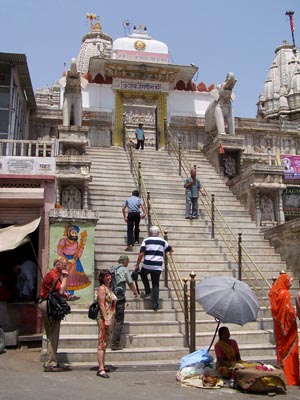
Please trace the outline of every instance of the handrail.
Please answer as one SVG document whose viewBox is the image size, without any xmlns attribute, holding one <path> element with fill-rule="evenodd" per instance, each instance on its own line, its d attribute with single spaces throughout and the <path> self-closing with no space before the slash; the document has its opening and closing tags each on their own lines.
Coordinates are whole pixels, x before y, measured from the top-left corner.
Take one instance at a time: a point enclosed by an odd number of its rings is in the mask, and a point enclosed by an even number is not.
<svg viewBox="0 0 300 400">
<path fill-rule="evenodd" d="M 208 217 L 209 217 L 211 223 L 213 218 L 214 228 L 218 233 L 228 251 L 231 255 L 236 263 L 238 264 L 238 244 L 239 240 L 237 236 L 233 231 L 226 221 L 218 207 L 214 204 L 214 213 L 212 213 L 211 203 L 209 199 L 215 195 L 210 193 L 203 187 L 206 197 L 200 196 L 200 199 Z M 264 297 L 268 297 L 265 289 L 259 281 L 259 277 L 262 279 L 270 289 L 271 285 L 268 281 L 247 250 L 241 242 L 240 244 L 242 251 L 241 260 L 243 267 L 242 271 L 246 278 L 246 279 L 267 310 L 270 306 L 266 304 Z M 167 132 L 168 143 L 167 144 L 168 152 L 171 157 L 173 151 L 174 156 L 181 164 L 178 171 L 183 170 L 186 176 L 190 176 L 190 171 L 192 167 L 186 158 L 182 150 L 181 143 L 176 141 L 174 137 L 171 133 L 169 126 Z M 260 276 L 255 275 L 255 272 Z M 257 286 L 253 284 L 256 282 Z"/>
<path fill-rule="evenodd" d="M 165 232 L 160 222 L 156 212 L 152 203 L 144 181 L 141 169 L 141 163 L 137 159 L 136 155 L 125 126 L 125 141 L 126 149 L 130 157 L 131 168 L 131 172 L 138 182 L 140 193 L 143 199 L 144 203 L 148 205 L 147 214 L 148 212 L 148 221 L 150 217 L 153 224 L 158 226 L 163 237 Z M 176 295 L 177 299 L 182 310 L 184 313 L 184 284 L 174 260 L 171 253 L 167 253 L 168 269 L 168 276 L 171 282 Z"/>
</svg>

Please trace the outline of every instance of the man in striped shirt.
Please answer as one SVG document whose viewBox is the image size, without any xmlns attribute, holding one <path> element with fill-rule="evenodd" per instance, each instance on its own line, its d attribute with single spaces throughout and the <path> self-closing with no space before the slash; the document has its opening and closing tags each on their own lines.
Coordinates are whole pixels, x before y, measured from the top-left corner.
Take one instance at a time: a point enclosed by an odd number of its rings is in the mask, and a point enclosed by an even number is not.
<svg viewBox="0 0 300 400">
<path fill-rule="evenodd" d="M 150 236 L 144 239 L 140 248 L 140 252 L 137 261 L 135 271 L 137 272 L 140 268 L 140 264 L 143 258 L 143 263 L 142 268 L 140 273 L 142 281 L 144 285 L 145 291 L 145 298 L 150 297 L 151 295 L 151 291 L 149 283 L 148 274 L 150 274 L 152 285 L 152 307 L 155 312 L 159 306 L 158 302 L 159 296 L 159 281 L 161 273 L 163 269 L 163 261 L 165 252 L 173 252 L 172 248 L 167 241 L 159 237 L 159 228 L 156 226 L 152 226 L 150 229 Z"/>
</svg>

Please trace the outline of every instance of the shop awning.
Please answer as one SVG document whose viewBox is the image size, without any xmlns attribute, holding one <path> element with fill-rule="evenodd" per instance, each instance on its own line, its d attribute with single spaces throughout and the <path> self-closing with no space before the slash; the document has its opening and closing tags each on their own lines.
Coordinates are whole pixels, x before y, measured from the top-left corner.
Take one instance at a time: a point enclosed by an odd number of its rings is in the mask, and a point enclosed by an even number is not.
<svg viewBox="0 0 300 400">
<path fill-rule="evenodd" d="M 7 227 L 0 230 L 0 252 L 12 250 L 24 244 L 29 241 L 28 235 L 36 230 L 40 222 L 41 218 L 40 217 L 25 225 L 17 226 L 19 225 L 11 225 Z"/>
</svg>

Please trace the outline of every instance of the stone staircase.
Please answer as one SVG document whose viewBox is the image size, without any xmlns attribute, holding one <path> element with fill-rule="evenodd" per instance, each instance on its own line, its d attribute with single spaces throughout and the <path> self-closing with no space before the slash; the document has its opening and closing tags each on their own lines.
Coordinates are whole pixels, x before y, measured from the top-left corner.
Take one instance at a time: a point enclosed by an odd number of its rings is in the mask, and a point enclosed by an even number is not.
<svg viewBox="0 0 300 400">
<path fill-rule="evenodd" d="M 146 366 L 152 365 L 162 368 L 171 364 L 176 366 L 180 358 L 189 352 L 184 345 L 184 328 L 177 317 L 177 311 L 174 307 L 169 289 L 163 287 L 162 280 L 160 295 L 160 304 L 161 308 L 158 313 L 153 312 L 150 299 L 134 299 L 129 289 L 126 293 L 127 300 L 125 315 L 125 324 L 123 332 L 123 340 L 124 350 L 120 351 L 107 350 L 107 362 L 124 367 L 133 365 Z M 91 209 L 99 211 L 100 217 L 95 230 L 95 260 L 96 264 L 95 277 L 95 290 L 98 282 L 98 271 L 103 268 L 107 268 L 117 264 L 118 259 L 126 247 L 127 227 L 123 219 L 121 208 L 124 201 L 137 186 L 130 171 L 130 163 L 124 150 L 120 148 L 90 148 L 86 151 L 92 159 L 92 174 L 93 178 L 89 188 L 90 196 L 89 201 Z M 97 327 L 95 322 L 88 319 L 87 314 L 87 307 L 73 305 L 71 314 L 62 322 L 59 349 L 59 356 L 61 361 L 84 365 L 96 365 L 97 333 Z M 135 246 L 133 252 L 124 253 L 130 257 L 129 269 L 133 270 L 139 250 L 139 246 Z M 147 227 L 144 220 L 140 225 L 140 240 L 147 236 Z M 142 293 L 143 285 L 139 281 L 139 286 Z"/>
<path fill-rule="evenodd" d="M 191 272 L 195 272 L 197 281 L 211 275 L 237 275 L 237 265 L 232 256 L 228 254 L 220 238 L 211 239 L 211 229 L 208 217 L 203 210 L 198 220 L 188 220 L 184 218 L 185 202 L 183 179 L 178 176 L 178 168 L 172 158 L 165 152 L 147 148 L 135 153 L 141 164 L 144 181 L 161 224 L 168 232 L 168 240 L 174 249 L 173 256 L 181 276 L 188 278 Z M 121 351 L 107 351 L 107 362 L 122 366 L 177 366 L 180 358 L 189 352 L 184 345 L 184 318 L 172 288 L 164 288 L 162 275 L 160 295 L 160 310 L 156 313 L 152 311 L 150 300 L 135 300 L 127 289 L 127 306 L 125 316 L 124 341 L 125 349 Z M 92 172 L 93 180 L 90 184 L 90 207 L 100 212 L 100 218 L 95 233 L 95 259 L 96 263 L 95 282 L 97 282 L 98 270 L 116 264 L 119 256 L 126 246 L 126 228 L 121 211 L 123 202 L 137 186 L 130 171 L 130 164 L 124 149 L 113 148 L 90 148 L 86 151 L 92 159 Z M 274 250 L 263 237 L 250 217 L 209 163 L 199 152 L 189 154 L 190 163 L 197 165 L 198 176 L 207 191 L 216 195 L 216 203 L 235 233 L 242 232 L 244 245 L 253 256 L 268 279 L 286 267 Z M 87 307 L 74 307 L 72 312 L 62 324 L 59 349 L 60 359 L 75 364 L 96 364 L 97 330 L 95 322 L 87 319 Z M 248 360 L 271 360 L 275 358 L 271 316 L 262 310 L 257 321 L 244 326 L 228 325 L 234 338 L 238 341 L 243 359 Z M 213 318 L 205 314 L 201 307 L 197 305 L 196 336 L 196 347 L 201 348 L 209 345 L 213 336 L 216 324 Z M 133 270 L 137 257 L 139 247 L 135 246 L 133 252 L 128 253 L 130 260 L 129 268 Z M 147 236 L 146 221 L 141 222 L 141 239 Z"/>
<path fill-rule="evenodd" d="M 148 150 L 136 153 L 141 165 L 141 169 L 147 189 L 150 193 L 151 199 L 161 224 L 168 232 L 168 240 L 174 249 L 173 257 L 181 276 L 188 278 L 191 272 L 196 272 L 196 281 L 212 275 L 228 275 L 237 277 L 238 273 L 237 263 L 229 252 L 216 232 L 216 239 L 211 239 L 211 223 L 203 208 L 198 220 L 188 220 L 184 219 L 185 211 L 185 191 L 183 187 L 185 177 L 179 177 L 176 161 L 169 157 L 167 152 L 158 151 Z M 242 232 L 243 243 L 244 247 L 269 281 L 282 269 L 286 269 L 286 265 L 264 237 L 250 217 L 248 213 L 227 187 L 203 154 L 190 152 L 187 157 L 191 165 L 196 164 L 198 177 L 207 191 L 215 194 L 215 203 L 235 234 Z M 275 359 L 275 353 L 272 329 L 272 319 L 269 313 L 262 307 L 256 322 L 247 324 L 243 327 L 228 324 L 233 337 L 237 339 L 244 359 L 250 360 L 255 359 Z M 208 346 L 212 339 L 216 324 L 213 318 L 205 314 L 200 306 L 196 304 L 197 308 L 196 327 L 196 348 Z M 179 309 L 178 302 L 174 298 L 174 307 Z M 184 318 L 179 311 L 179 318 Z M 201 210 L 201 200 L 199 199 L 200 208 Z M 264 287 L 267 292 L 268 287 Z"/>
</svg>

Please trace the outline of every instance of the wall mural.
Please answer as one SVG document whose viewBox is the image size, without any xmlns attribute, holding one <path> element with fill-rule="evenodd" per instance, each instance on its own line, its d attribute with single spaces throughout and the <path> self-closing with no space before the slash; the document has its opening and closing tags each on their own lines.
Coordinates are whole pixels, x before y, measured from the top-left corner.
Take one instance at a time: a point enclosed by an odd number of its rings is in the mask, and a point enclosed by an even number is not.
<svg viewBox="0 0 300 400">
<path fill-rule="evenodd" d="M 94 226 L 87 224 L 65 222 L 59 222 L 52 225 L 50 229 L 50 266 L 52 267 L 54 259 L 58 256 L 64 256 L 67 260 L 67 267 L 69 274 L 66 289 L 69 293 L 72 299 L 81 303 L 89 302 L 94 296 Z"/>
</svg>

